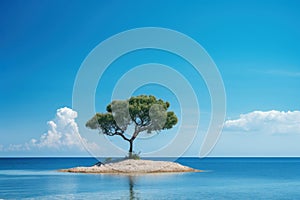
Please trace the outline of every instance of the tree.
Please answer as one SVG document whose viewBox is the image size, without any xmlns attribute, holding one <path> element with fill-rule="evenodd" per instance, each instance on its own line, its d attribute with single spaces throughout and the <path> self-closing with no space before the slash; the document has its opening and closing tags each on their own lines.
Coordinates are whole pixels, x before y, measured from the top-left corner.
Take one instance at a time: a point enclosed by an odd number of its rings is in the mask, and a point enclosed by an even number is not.
<svg viewBox="0 0 300 200">
<path fill-rule="evenodd" d="M 129 157 L 132 157 L 133 147 L 133 142 L 141 132 L 146 132 L 150 134 L 154 132 L 160 132 L 161 130 L 170 129 L 177 124 L 178 119 L 174 112 L 170 111 L 167 111 L 170 105 L 169 102 L 165 102 L 160 99 L 156 99 L 156 97 L 151 95 L 139 95 L 141 96 L 132 97 L 127 100 L 116 100 L 111 102 L 106 108 L 107 113 L 97 113 L 86 123 L 86 127 L 99 130 L 99 132 L 109 136 L 117 135 L 121 137 L 125 140 L 129 142 Z M 134 126 L 134 131 L 130 137 L 126 136 L 125 133 L 127 128 L 132 125 Z"/>
</svg>

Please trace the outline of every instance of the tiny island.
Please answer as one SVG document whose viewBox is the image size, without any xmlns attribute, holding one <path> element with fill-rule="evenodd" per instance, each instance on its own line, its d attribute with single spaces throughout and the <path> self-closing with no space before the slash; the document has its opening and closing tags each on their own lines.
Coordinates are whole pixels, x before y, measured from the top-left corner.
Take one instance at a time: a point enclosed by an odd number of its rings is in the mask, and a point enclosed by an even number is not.
<svg viewBox="0 0 300 200">
<path fill-rule="evenodd" d="M 167 111 L 170 106 L 169 102 L 158 99 L 154 96 L 150 95 L 138 95 L 140 96 L 132 97 L 127 100 L 113 100 L 106 108 L 107 113 L 97 113 L 86 123 L 86 127 L 97 130 L 100 134 L 104 134 L 110 136 L 119 136 L 126 141 L 129 142 L 129 150 L 127 159 L 122 160 L 118 162 L 114 162 L 105 164 L 99 164 L 89 167 L 78 167 L 67 169 L 62 169 L 58 171 L 62 172 L 85 173 L 102 173 L 125 174 L 163 173 L 186 172 L 199 172 L 199 170 L 184 166 L 175 162 L 159 161 L 135 159 L 137 155 L 133 153 L 133 143 L 141 132 L 145 132 L 149 134 L 157 133 L 163 130 L 170 129 L 177 124 L 178 120 L 176 114 L 172 111 Z M 134 131 L 129 138 L 125 133 L 129 125 L 134 126 Z"/>
<path fill-rule="evenodd" d="M 201 172 L 201 170 L 194 169 L 186 166 L 184 166 L 175 162 L 161 161 L 145 160 L 125 159 L 125 160 L 113 163 L 104 164 L 91 166 L 92 167 L 78 167 L 66 169 L 63 169 L 59 170 L 60 172 L 83 173 L 87 173 L 108 174 L 127 174 L 131 175 L 142 174 L 167 173 L 186 172 Z"/>
</svg>

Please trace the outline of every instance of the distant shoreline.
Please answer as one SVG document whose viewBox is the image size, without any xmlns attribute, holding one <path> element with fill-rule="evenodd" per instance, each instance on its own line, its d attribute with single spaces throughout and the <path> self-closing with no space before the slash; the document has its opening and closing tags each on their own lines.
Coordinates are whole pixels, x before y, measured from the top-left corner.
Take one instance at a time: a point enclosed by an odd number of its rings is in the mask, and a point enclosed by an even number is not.
<svg viewBox="0 0 300 200">
<path fill-rule="evenodd" d="M 180 164 L 175 162 L 162 161 L 144 160 L 140 160 L 129 159 L 121 161 L 114 163 L 104 164 L 100 166 L 95 165 L 90 167 L 78 167 L 66 169 L 61 169 L 57 171 L 62 172 L 78 173 L 99 174 L 128 174 L 132 175 L 139 174 L 146 174 L 165 173 L 169 173 L 192 172 L 201 172 L 201 170 L 191 168 Z"/>
</svg>

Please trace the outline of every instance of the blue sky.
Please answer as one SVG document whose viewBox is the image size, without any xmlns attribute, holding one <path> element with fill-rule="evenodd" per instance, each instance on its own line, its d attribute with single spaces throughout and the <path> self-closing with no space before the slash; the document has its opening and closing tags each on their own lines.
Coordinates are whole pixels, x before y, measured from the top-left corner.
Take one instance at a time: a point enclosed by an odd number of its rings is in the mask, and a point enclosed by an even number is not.
<svg viewBox="0 0 300 200">
<path fill-rule="evenodd" d="M 223 79 L 227 98 L 227 109 L 226 120 L 235 120 L 227 124 L 217 145 L 211 156 L 300 156 L 300 147 L 295 143 L 300 140 L 299 116 L 297 112 L 300 108 L 300 95 L 299 91 L 300 79 L 300 2 L 293 1 L 156 1 L 43 1 L 0 1 L 0 8 L 0 111 L 0 156 L 63 155 L 86 155 L 86 153 L 76 150 L 65 150 L 47 148 L 36 150 L 22 148 L 33 138 L 38 139 L 50 130 L 46 123 L 51 120 L 59 124 L 59 120 L 55 115 L 58 109 L 65 107 L 72 108 L 72 99 L 73 85 L 78 71 L 84 59 L 100 42 L 120 32 L 135 28 L 146 27 L 164 27 L 184 33 L 195 40 L 204 47 L 216 64 Z M 149 62 L 163 63 L 173 67 L 188 78 L 194 88 L 200 103 L 204 130 L 209 120 L 210 106 L 209 94 L 201 77 L 193 76 L 193 70 L 183 61 L 173 55 L 153 50 L 129 54 L 119 59 L 110 66 L 102 80 L 105 85 L 100 83 L 96 93 L 96 110 L 102 112 L 108 102 L 112 88 L 118 79 L 133 66 Z M 153 85 L 148 85 L 139 89 L 136 93 L 152 93 L 162 98 L 170 100 L 175 111 L 180 109 L 175 97 L 166 89 Z M 195 155 L 199 148 L 200 136 L 189 150 L 187 155 Z M 20 149 L 9 148 L 10 145 L 21 145 Z M 266 122 L 276 130 L 271 130 L 265 127 Z M 142 145 L 135 148 L 143 151 Z M 260 113 L 253 113 L 253 111 L 263 111 Z"/>
</svg>

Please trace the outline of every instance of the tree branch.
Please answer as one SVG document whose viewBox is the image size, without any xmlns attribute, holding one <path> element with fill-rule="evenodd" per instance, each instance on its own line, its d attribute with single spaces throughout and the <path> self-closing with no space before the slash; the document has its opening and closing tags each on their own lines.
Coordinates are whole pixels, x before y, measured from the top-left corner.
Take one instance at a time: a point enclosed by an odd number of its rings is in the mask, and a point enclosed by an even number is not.
<svg viewBox="0 0 300 200">
<path fill-rule="evenodd" d="M 126 138 L 123 134 L 119 133 L 117 133 L 115 134 L 120 136 L 125 140 L 129 142 L 130 142 L 130 139 Z"/>
<path fill-rule="evenodd" d="M 137 137 L 139 133 L 144 131 L 148 129 L 151 125 L 151 123 L 148 125 L 143 127 L 142 125 L 142 127 L 137 125 L 135 127 L 135 131 L 130 139 L 130 141 L 132 141 Z"/>
</svg>

